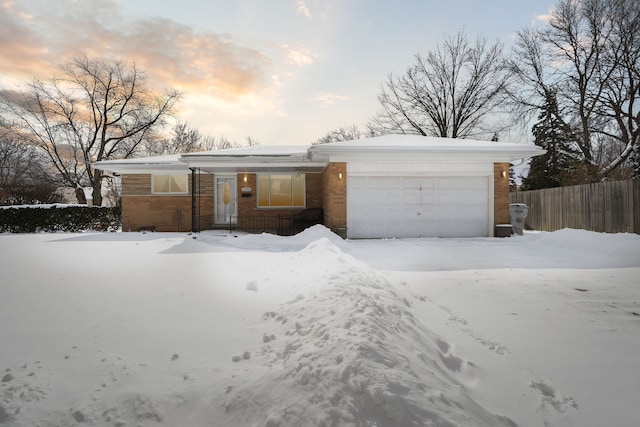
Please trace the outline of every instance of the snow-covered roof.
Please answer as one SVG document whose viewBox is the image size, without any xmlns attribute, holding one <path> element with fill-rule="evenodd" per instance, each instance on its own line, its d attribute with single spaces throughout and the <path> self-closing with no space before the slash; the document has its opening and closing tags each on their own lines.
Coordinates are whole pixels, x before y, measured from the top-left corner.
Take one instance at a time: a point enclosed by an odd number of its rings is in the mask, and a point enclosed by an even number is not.
<svg viewBox="0 0 640 427">
<path fill-rule="evenodd" d="M 186 153 L 180 159 L 191 167 L 206 171 L 214 172 L 277 172 L 282 171 L 295 172 L 321 172 L 326 166 L 326 161 L 315 162 L 310 159 L 308 151 L 309 146 L 276 146 L 259 145 L 255 146 L 244 147 L 204 152 Z"/>
<path fill-rule="evenodd" d="M 119 160 L 112 160 L 96 162 L 93 167 L 118 173 L 153 173 L 184 172 L 191 168 L 198 168 L 202 171 L 235 173 L 242 172 L 298 171 L 303 172 L 320 171 L 331 161 L 365 160 L 370 159 L 446 159 L 453 162 L 459 159 L 480 159 L 484 161 L 505 162 L 533 157 L 545 153 L 540 147 L 530 144 L 419 136 L 415 135 L 385 135 L 376 137 L 309 146 L 277 146 L 260 145 L 211 151 Z"/>
<path fill-rule="evenodd" d="M 304 172 L 315 171 L 320 171 L 326 166 L 326 162 L 312 162 L 308 156 L 309 146 L 274 146 L 259 145 L 211 151 L 188 153 L 172 155 L 130 159 L 102 161 L 94 163 L 94 167 L 118 173 L 166 173 L 172 171 L 186 172 L 190 168 L 198 168 L 202 171 L 235 173 L 251 171 L 255 172 L 296 171 Z"/>
<path fill-rule="evenodd" d="M 200 152 L 186 153 L 181 156 L 183 160 L 194 158 L 213 157 L 211 158 L 230 157 L 281 157 L 286 156 L 290 157 L 297 156 L 306 156 L 309 145 L 294 146 L 280 145 L 257 145 L 253 146 L 249 146 L 234 148 L 219 150 Z"/>
<path fill-rule="evenodd" d="M 311 147 L 312 158 L 323 156 L 329 156 L 333 159 L 337 157 L 352 158 L 358 157 L 363 158 L 373 155 L 413 158 L 417 155 L 433 156 L 438 155 L 462 156 L 466 154 L 473 156 L 492 157 L 496 161 L 508 161 L 536 156 L 546 152 L 536 145 L 525 143 L 516 143 L 467 139 L 435 137 L 429 137 L 417 135 L 390 134 L 381 136 L 347 141 L 336 142 L 318 145 Z"/>
<path fill-rule="evenodd" d="M 187 166 L 180 160 L 181 154 L 173 154 L 171 155 L 166 155 L 114 160 L 105 160 L 93 163 L 93 166 L 98 169 L 110 171 L 116 173 L 132 173 L 143 174 L 141 173 L 183 172 L 187 170 Z"/>
</svg>

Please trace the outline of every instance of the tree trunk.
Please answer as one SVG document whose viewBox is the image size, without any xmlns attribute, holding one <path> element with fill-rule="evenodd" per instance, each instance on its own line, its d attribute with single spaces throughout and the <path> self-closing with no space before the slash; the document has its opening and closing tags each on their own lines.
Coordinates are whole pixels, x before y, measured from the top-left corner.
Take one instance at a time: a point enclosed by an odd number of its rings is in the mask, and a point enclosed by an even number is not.
<svg viewBox="0 0 640 427">
<path fill-rule="evenodd" d="M 93 206 L 102 206 L 102 196 L 101 192 L 102 184 L 102 171 L 98 170 L 94 170 L 93 180 L 92 184 L 93 192 Z"/>
<path fill-rule="evenodd" d="M 79 204 L 87 204 L 87 200 L 84 191 L 84 189 L 80 187 L 77 187 L 75 191 L 75 193 L 77 200 Z"/>
</svg>

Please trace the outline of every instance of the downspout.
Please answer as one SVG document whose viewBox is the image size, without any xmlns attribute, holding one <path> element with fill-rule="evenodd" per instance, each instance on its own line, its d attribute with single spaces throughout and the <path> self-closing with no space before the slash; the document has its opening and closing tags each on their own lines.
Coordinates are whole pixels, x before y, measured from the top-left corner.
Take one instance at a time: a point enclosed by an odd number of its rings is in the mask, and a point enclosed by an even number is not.
<svg viewBox="0 0 640 427">
<path fill-rule="evenodd" d="M 197 177 L 198 185 L 198 197 L 197 204 L 198 202 L 197 210 L 199 218 L 197 218 L 197 228 L 200 229 L 201 227 L 201 212 L 202 212 L 201 208 L 202 198 L 201 183 L 202 173 L 200 168 L 198 168 L 198 179 Z"/>
<path fill-rule="evenodd" d="M 191 192 L 192 196 L 191 211 L 191 232 L 194 233 L 198 231 L 197 228 L 196 204 L 196 168 L 190 168 L 191 172 Z"/>
</svg>

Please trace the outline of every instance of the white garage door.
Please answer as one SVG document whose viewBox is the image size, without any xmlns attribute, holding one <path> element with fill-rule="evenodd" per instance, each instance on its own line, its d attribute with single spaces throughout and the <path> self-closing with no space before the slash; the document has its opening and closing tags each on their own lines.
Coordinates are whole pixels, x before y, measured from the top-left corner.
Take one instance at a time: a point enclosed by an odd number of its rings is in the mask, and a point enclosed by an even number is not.
<svg viewBox="0 0 640 427">
<path fill-rule="evenodd" d="M 444 177 L 350 176 L 348 180 L 347 201 L 347 215 L 348 237 L 353 238 L 416 237 L 475 237 L 488 235 L 489 207 L 489 176 Z"/>
</svg>

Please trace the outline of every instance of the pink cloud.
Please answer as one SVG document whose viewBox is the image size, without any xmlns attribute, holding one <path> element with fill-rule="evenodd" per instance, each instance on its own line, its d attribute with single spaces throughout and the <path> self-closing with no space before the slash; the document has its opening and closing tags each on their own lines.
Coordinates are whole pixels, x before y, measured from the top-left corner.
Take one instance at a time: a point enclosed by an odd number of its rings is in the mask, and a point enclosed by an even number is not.
<svg viewBox="0 0 640 427">
<path fill-rule="evenodd" d="M 47 10 L 37 7 L 37 3 L 26 0 L 17 5 L 8 1 L 0 4 L 0 74 L 21 75 L 28 81 L 36 73 L 44 77 L 52 75 L 58 65 L 81 53 L 91 56 L 98 56 L 133 61 L 149 75 L 153 82 L 191 92 L 210 95 L 224 101 L 230 101 L 246 95 L 257 95 L 269 89 L 273 82 L 271 77 L 273 73 L 271 60 L 266 54 L 251 47 L 247 46 L 227 35 L 197 32 L 187 26 L 168 19 L 133 19 L 123 16 L 117 4 L 110 0 L 75 1 L 71 0 L 59 0 L 55 2 L 47 2 Z"/>
</svg>

